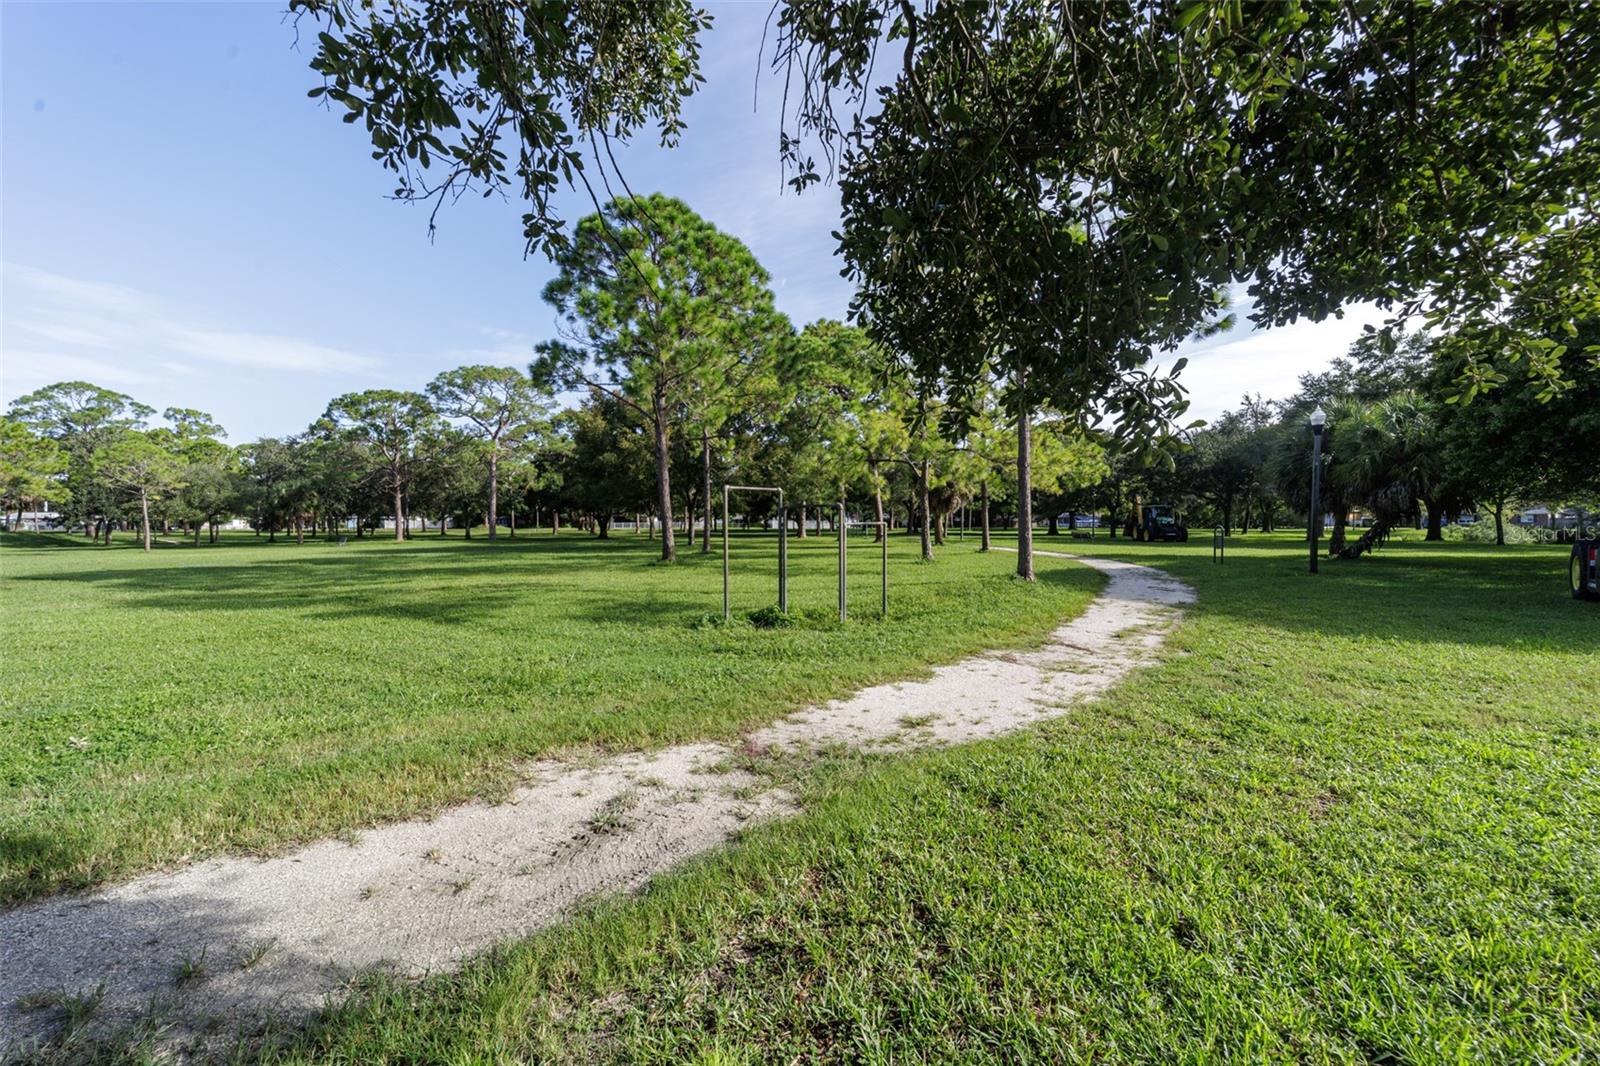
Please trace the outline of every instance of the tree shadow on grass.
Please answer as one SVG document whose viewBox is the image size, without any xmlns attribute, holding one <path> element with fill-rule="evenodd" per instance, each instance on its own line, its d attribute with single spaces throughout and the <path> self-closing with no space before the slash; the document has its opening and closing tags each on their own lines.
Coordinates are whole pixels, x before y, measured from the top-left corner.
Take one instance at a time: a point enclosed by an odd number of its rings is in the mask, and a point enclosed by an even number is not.
<svg viewBox="0 0 1600 1066">
<path fill-rule="evenodd" d="M 450 625 L 463 623 L 531 596 L 581 596 L 591 588 L 582 580 L 581 567 L 597 557 L 609 568 L 643 566 L 649 561 L 643 552 L 596 547 L 600 541 L 569 538 L 499 540 L 492 544 L 480 539 L 343 547 L 322 542 L 288 546 L 287 555 L 265 549 L 245 562 L 221 561 L 238 555 L 208 557 L 206 550 L 153 556 L 125 555 L 117 564 L 8 575 L 9 582 L 90 585 L 117 593 L 119 605 L 199 612 L 233 612 L 280 608 L 299 617 L 326 620 L 399 618 Z"/>
<path fill-rule="evenodd" d="M 97 547 L 96 543 L 81 535 L 76 536 L 63 533 L 36 533 L 24 531 L 0 532 L 0 553 L 11 551 L 28 551 L 90 549 Z"/>
</svg>

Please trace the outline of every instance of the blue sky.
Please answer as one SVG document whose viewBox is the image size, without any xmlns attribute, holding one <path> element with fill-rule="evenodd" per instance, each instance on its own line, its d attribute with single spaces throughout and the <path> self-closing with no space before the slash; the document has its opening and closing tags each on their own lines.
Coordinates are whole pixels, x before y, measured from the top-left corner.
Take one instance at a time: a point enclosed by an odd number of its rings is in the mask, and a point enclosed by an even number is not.
<svg viewBox="0 0 1600 1066">
<path fill-rule="evenodd" d="M 518 204 L 471 197 L 446 210 L 430 244 L 425 209 L 387 200 L 393 178 L 371 159 L 365 136 L 305 96 L 317 82 L 278 4 L 62 4 L 0 3 L 0 131 L 0 256 L 5 262 L 0 308 L 0 397 L 6 401 L 51 381 L 81 378 L 124 391 L 155 407 L 194 406 L 216 415 L 235 441 L 300 431 L 340 392 L 372 387 L 419 388 L 441 370 L 471 361 L 524 366 L 535 342 L 552 334 L 553 314 L 538 296 L 552 269 L 541 257 L 523 257 Z M 663 150 L 646 134 L 622 156 L 631 187 L 674 194 L 750 246 L 772 275 L 779 307 L 797 323 L 845 313 L 850 291 L 833 254 L 838 200 L 832 188 L 786 194 L 777 162 L 777 87 L 766 80 L 753 107 L 760 31 L 770 5 L 710 3 L 716 26 L 704 43 L 705 86 L 686 106 L 688 129 L 677 149 Z M 1199 417 L 1211 417 L 1249 390 L 1284 396 L 1300 374 L 1341 353 L 1372 313 L 1358 312 L 1343 320 L 1253 333 L 1246 328 L 1194 348 L 1185 376 Z M 586 196 L 572 193 L 562 204 L 569 222 L 591 207 Z"/>
</svg>

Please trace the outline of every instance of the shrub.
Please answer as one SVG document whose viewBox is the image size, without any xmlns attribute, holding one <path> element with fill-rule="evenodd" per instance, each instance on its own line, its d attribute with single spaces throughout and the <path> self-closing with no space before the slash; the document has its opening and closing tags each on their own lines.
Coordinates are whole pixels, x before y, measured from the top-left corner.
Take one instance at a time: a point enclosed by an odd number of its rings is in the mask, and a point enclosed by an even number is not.
<svg viewBox="0 0 1600 1066">
<path fill-rule="evenodd" d="M 759 628 L 766 629 L 791 627 L 799 623 L 801 619 L 795 614 L 786 613 L 773 604 L 758 610 L 750 612 L 748 616 L 750 623 Z"/>
<path fill-rule="evenodd" d="M 1444 527 L 1443 534 L 1445 539 L 1472 543 L 1495 543 L 1496 537 L 1493 518 L 1479 520 L 1473 524 L 1465 526 L 1452 525 Z M 1507 521 L 1504 526 L 1505 542 L 1507 545 L 1537 543 L 1539 538 L 1533 532 Z"/>
</svg>

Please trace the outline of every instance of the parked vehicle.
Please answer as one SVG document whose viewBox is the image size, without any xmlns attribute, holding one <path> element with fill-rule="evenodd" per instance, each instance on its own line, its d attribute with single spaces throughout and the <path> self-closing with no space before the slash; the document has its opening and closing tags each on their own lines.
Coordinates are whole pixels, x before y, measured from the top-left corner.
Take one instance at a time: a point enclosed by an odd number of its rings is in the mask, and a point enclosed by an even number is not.
<svg viewBox="0 0 1600 1066">
<path fill-rule="evenodd" d="M 1572 596 L 1577 599 L 1600 601 L 1600 538 L 1575 540 L 1570 557 L 1570 583 Z"/>
<path fill-rule="evenodd" d="M 1137 541 L 1179 541 L 1186 542 L 1188 538 L 1188 526 L 1180 520 L 1174 508 L 1166 505 L 1149 505 L 1142 508 L 1140 520 L 1134 532 Z"/>
</svg>

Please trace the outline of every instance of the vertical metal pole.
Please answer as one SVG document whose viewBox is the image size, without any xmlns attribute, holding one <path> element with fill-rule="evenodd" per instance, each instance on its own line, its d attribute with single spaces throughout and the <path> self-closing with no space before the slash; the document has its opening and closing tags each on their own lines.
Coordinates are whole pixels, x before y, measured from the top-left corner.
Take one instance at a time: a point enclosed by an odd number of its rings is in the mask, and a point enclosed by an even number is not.
<svg viewBox="0 0 1600 1066">
<path fill-rule="evenodd" d="M 1309 573 L 1318 574 L 1319 554 L 1319 541 L 1321 529 L 1320 498 L 1320 457 L 1322 441 L 1322 426 L 1313 427 L 1313 436 L 1314 442 L 1311 487 L 1310 514 L 1308 521 L 1309 546 Z"/>
<path fill-rule="evenodd" d="M 888 544 L 889 540 L 887 525 L 885 525 L 880 543 L 881 547 L 881 619 L 887 619 L 888 591 Z"/>
<path fill-rule="evenodd" d="M 847 581 L 846 577 L 847 567 L 847 532 L 845 522 L 845 506 L 842 501 L 838 507 L 839 600 L 839 618 L 841 622 L 845 621 L 847 616 Z"/>
<path fill-rule="evenodd" d="M 779 544 L 778 577 L 779 611 L 787 614 L 787 515 L 783 500 L 783 494 L 780 489 L 779 494 Z"/>
<path fill-rule="evenodd" d="M 729 492 L 728 487 L 725 483 L 723 494 L 722 564 L 723 568 L 723 596 L 724 618 L 726 622 L 730 619 L 729 574 L 729 531 L 728 526 Z"/>
</svg>

